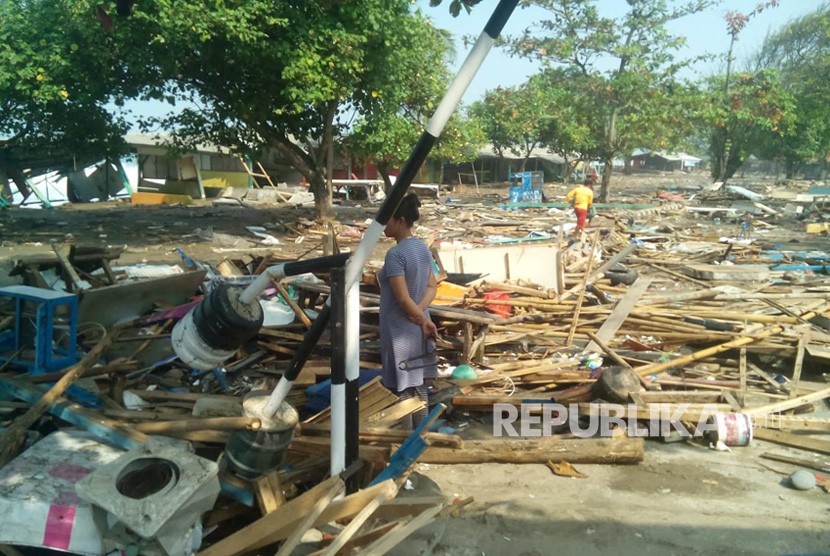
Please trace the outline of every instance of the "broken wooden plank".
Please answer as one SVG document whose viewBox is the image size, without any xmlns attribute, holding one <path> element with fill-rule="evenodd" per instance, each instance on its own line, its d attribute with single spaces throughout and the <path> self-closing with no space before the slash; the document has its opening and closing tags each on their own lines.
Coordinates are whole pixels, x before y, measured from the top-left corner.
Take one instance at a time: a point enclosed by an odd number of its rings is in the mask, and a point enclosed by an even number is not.
<svg viewBox="0 0 830 556">
<path fill-rule="evenodd" d="M 405 523 L 401 523 L 388 533 L 363 549 L 361 552 L 367 556 L 382 556 L 387 554 L 401 542 L 419 529 L 432 522 L 439 513 L 444 509 L 445 505 L 441 504 L 425 510 L 414 518 Z"/>
<path fill-rule="evenodd" d="M 466 441 L 462 450 L 429 446 L 417 460 L 421 463 L 443 464 L 478 463 L 537 463 L 544 464 L 548 461 L 558 462 L 564 460 L 573 463 L 635 463 L 643 460 L 644 454 L 644 442 L 642 438 L 600 439 L 566 439 L 550 437 L 541 439 L 509 440 Z"/>
<path fill-rule="evenodd" d="M 612 340 L 617 331 L 621 326 L 652 282 L 651 278 L 641 276 L 632 284 L 628 291 L 616 305 L 607 319 L 596 333 L 597 338 L 606 344 Z M 599 352 L 601 348 L 597 342 L 592 339 L 584 348 L 583 353 L 594 352 Z"/>
<path fill-rule="evenodd" d="M 279 477 L 278 470 L 273 470 L 256 478 L 253 484 L 257 502 L 263 515 L 273 512 L 286 502 Z"/>
<path fill-rule="evenodd" d="M 800 435 L 777 430 L 759 428 L 752 431 L 755 438 L 791 447 L 823 454 L 830 454 L 830 441 L 821 439 L 812 438 L 808 436 Z"/>
<path fill-rule="evenodd" d="M 830 387 L 810 393 L 795 397 L 790 399 L 761 406 L 745 409 L 743 413 L 754 416 L 768 415 L 773 413 L 777 413 L 793 409 L 806 404 L 825 399 L 830 397 Z"/>
<path fill-rule="evenodd" d="M 337 536 L 329 546 L 323 551 L 322 556 L 335 556 L 338 551 L 355 535 L 360 528 L 384 502 L 393 498 L 397 493 L 397 488 L 394 491 L 390 490 L 380 492 L 363 507 L 358 513 L 349 523 Z"/>
<path fill-rule="evenodd" d="M 325 509 L 335 497 L 341 495 L 345 490 L 345 483 L 341 480 L 333 483 L 328 490 L 323 493 L 311 509 L 292 533 L 281 546 L 275 556 L 288 556 L 300 542 L 303 536 L 313 525 Z"/>
</svg>

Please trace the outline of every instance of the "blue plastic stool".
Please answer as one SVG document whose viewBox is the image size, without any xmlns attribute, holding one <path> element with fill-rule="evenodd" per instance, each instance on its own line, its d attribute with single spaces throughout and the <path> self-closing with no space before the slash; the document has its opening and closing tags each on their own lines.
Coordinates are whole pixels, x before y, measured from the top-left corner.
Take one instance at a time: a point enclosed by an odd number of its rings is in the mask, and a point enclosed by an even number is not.
<svg viewBox="0 0 830 556">
<path fill-rule="evenodd" d="M 76 348 L 77 340 L 78 297 L 74 294 L 27 286 L 18 285 L 0 288 L 0 298 L 9 298 L 15 300 L 15 313 L 14 330 L 0 332 L 0 362 L 8 361 L 26 367 L 31 374 L 41 374 L 63 369 L 77 362 Z M 34 359 L 22 357 L 20 351 L 26 348 L 23 344 L 24 306 L 28 304 L 36 304 L 35 316 Z M 61 307 L 68 307 L 68 340 L 66 349 L 53 346 L 53 335 L 55 331 L 55 311 Z"/>
</svg>

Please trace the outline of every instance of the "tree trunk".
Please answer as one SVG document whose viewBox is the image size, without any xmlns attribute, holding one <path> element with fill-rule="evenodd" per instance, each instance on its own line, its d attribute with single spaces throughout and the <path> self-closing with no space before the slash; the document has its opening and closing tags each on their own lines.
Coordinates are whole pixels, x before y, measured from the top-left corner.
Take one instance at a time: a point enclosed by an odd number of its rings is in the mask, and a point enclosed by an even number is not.
<svg viewBox="0 0 830 556">
<path fill-rule="evenodd" d="M 613 156 L 610 155 L 605 157 L 602 178 L 602 183 L 598 201 L 604 203 L 608 202 L 608 198 L 610 185 L 611 175 L 613 168 Z"/>
<path fill-rule="evenodd" d="M 309 189 L 314 196 L 315 214 L 317 220 L 321 222 L 325 222 L 331 219 L 333 215 L 331 198 L 331 191 L 328 189 L 325 177 L 322 173 L 316 171 L 306 178 L 309 179 Z"/>
<path fill-rule="evenodd" d="M 289 164 L 309 181 L 309 190 L 314 196 L 316 218 L 321 221 L 329 220 L 332 216 L 331 190 L 328 190 L 324 174 L 311 156 L 283 135 L 270 138 L 269 144 L 285 157 Z"/>
<path fill-rule="evenodd" d="M 8 188 L 8 179 L 15 183 L 24 200 L 33 193 L 26 182 L 26 176 L 12 163 L 10 163 L 0 160 L 0 165 L 3 165 L 3 170 L 6 176 L 6 185 Z"/>
<path fill-rule="evenodd" d="M 720 162 L 720 166 L 716 181 L 719 180 L 725 183 L 730 176 L 734 173 L 734 169 L 730 174 L 729 169 L 729 161 L 731 157 L 731 139 L 728 126 L 724 128 L 723 147 L 723 155 Z M 730 39 L 730 43 L 727 56 L 727 63 L 724 88 L 724 102 L 730 103 L 730 110 L 732 110 L 729 97 L 730 83 L 732 64 L 732 56 L 734 45 L 736 38 L 736 32 L 732 31 Z"/>
<path fill-rule="evenodd" d="M 321 193 L 322 199 L 318 199 L 317 193 L 315 193 L 315 200 L 316 216 L 319 221 L 324 222 L 330 220 L 332 215 L 333 184 L 332 179 L 334 160 L 334 148 L 333 141 L 334 119 L 337 109 L 338 101 L 330 101 L 325 117 L 321 147 L 321 157 L 325 156 L 325 165 L 318 158 L 318 167 L 325 166 L 326 177 L 323 190 Z"/>
<path fill-rule="evenodd" d="M 388 167 L 380 165 L 376 166 L 378 173 L 381 177 L 383 181 L 384 185 L 384 192 L 388 194 L 393 186 L 390 176 Z"/>
<path fill-rule="evenodd" d="M 618 107 L 614 107 L 611 113 L 606 134 L 606 146 L 604 160 L 604 168 L 602 178 L 602 184 L 598 201 L 603 203 L 607 202 L 611 175 L 613 167 L 613 158 L 616 141 L 616 121 L 618 113 Z"/>
</svg>

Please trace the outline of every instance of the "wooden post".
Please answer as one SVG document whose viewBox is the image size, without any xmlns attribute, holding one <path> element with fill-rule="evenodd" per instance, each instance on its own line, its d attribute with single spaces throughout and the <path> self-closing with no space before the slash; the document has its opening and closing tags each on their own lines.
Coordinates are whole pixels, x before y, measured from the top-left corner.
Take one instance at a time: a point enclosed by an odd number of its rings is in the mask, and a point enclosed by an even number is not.
<svg viewBox="0 0 830 556">
<path fill-rule="evenodd" d="M 741 347 L 739 357 L 740 392 L 740 403 L 741 407 L 744 407 L 746 403 L 747 385 L 747 354 L 746 347 Z"/>
<path fill-rule="evenodd" d="M 254 490 L 258 504 L 263 515 L 266 515 L 274 511 L 286 502 L 277 470 L 275 469 L 257 478 L 254 483 Z"/>
<path fill-rule="evenodd" d="M 572 344 L 576 328 L 578 324 L 581 309 L 585 294 L 585 289 L 588 281 L 591 276 L 591 271 L 593 267 L 594 259 L 594 252 L 599 239 L 599 229 L 594 234 L 591 244 L 589 259 L 585 273 L 581 282 L 576 306 L 573 318 L 566 342 L 566 346 Z"/>
<path fill-rule="evenodd" d="M 789 395 L 791 398 L 797 396 L 805 352 L 805 348 L 807 341 L 807 336 L 810 331 L 809 327 L 800 326 L 796 328 L 800 333 L 797 345 L 797 353 L 794 366 L 792 386 L 790 390 Z"/>
</svg>

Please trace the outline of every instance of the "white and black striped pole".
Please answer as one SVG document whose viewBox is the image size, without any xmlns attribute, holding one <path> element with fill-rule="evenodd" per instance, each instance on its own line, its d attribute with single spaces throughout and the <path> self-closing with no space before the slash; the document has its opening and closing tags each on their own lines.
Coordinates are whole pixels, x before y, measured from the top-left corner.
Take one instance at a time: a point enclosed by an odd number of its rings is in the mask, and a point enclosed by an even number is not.
<svg viewBox="0 0 830 556">
<path fill-rule="evenodd" d="M 500 0 L 497 6 L 461 67 L 401 171 L 388 195 L 355 251 L 347 260 L 343 285 L 336 290 L 333 283 L 329 299 L 315 320 L 267 403 L 264 413 L 275 412 L 286 397 L 312 350 L 322 335 L 332 315 L 332 297 L 342 295 L 344 314 L 334 321 L 342 324 L 342 363 L 332 367 L 332 431 L 331 474 L 340 473 L 357 458 L 359 437 L 358 422 L 359 334 L 359 284 L 365 264 L 382 235 L 385 228 L 459 103 L 463 95 L 518 4 L 518 0 Z M 339 351 L 333 333 L 332 342 L 334 352 Z"/>
</svg>

